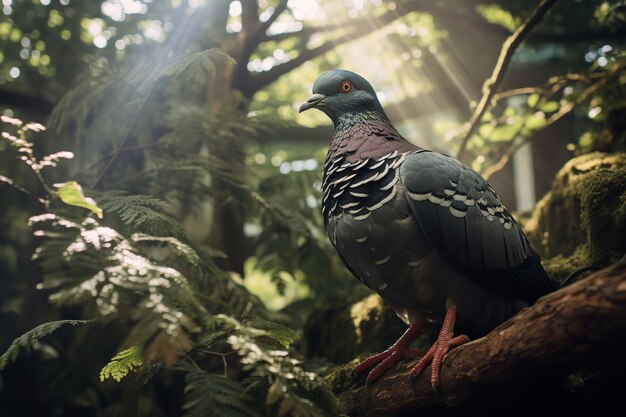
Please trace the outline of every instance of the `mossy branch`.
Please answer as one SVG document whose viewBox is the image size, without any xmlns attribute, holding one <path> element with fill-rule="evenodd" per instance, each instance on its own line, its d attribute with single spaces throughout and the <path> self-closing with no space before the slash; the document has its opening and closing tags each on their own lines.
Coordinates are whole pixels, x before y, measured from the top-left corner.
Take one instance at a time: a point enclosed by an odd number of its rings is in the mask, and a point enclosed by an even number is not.
<svg viewBox="0 0 626 417">
<path fill-rule="evenodd" d="M 524 310 L 484 337 L 453 350 L 442 367 L 440 392 L 436 394 L 431 389 L 428 369 L 416 380 L 411 380 L 408 375 L 412 361 L 396 367 L 395 371 L 369 388 L 353 388 L 341 394 L 340 399 L 348 415 L 363 417 L 408 413 L 435 407 L 454 407 L 498 389 L 499 395 L 515 395 L 516 389 L 500 389 L 530 377 L 537 381 L 549 376 L 562 376 L 590 358 L 614 357 L 616 361 L 624 361 L 619 341 L 626 332 L 626 262 L 621 262 L 600 271 L 581 281 L 542 298 L 533 306 Z"/>
</svg>

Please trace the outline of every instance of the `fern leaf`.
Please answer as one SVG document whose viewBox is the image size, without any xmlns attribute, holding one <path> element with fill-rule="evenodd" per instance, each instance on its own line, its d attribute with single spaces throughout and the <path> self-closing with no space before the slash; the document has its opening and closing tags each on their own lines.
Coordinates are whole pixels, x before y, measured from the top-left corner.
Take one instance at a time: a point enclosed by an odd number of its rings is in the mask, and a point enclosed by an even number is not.
<svg viewBox="0 0 626 417">
<path fill-rule="evenodd" d="M 55 331 L 64 325 L 68 324 L 74 326 L 86 323 L 90 320 L 59 320 L 42 324 L 34 328 L 15 339 L 4 354 L 0 358 L 0 370 L 4 369 L 8 363 L 15 361 L 19 354 L 23 349 L 31 346 L 36 342 Z"/>
<path fill-rule="evenodd" d="M 100 372 L 100 381 L 102 382 L 111 377 L 118 382 L 127 375 L 127 374 L 143 364 L 142 351 L 138 346 L 131 346 L 131 347 L 120 352 L 115 355 L 108 364 L 103 367 Z"/>
<path fill-rule="evenodd" d="M 155 79 L 163 76 L 180 77 L 195 84 L 200 84 L 202 81 L 213 77 L 216 70 L 216 64 L 223 63 L 234 64 L 235 60 L 222 51 L 215 49 L 211 49 L 185 55 L 173 60 L 165 67 L 161 73 L 157 73 Z"/>
<path fill-rule="evenodd" d="M 249 405 L 252 400 L 240 384 L 222 375 L 208 373 L 197 366 L 189 357 L 188 359 L 179 365 L 179 369 L 185 371 L 185 401 L 183 408 L 186 417 L 220 416 L 227 417 L 255 417 L 261 415 Z"/>
<path fill-rule="evenodd" d="M 132 306 L 129 318 L 133 320 L 133 327 L 126 338 L 126 345 L 143 346 L 146 360 L 162 360 L 167 365 L 173 364 L 178 354 L 192 347 L 188 333 L 198 331 L 196 320 L 204 320 L 207 316 L 206 310 L 198 301 L 193 289 L 184 275 L 176 269 L 159 263 L 112 228 L 99 225 L 95 219 L 87 218 L 80 224 L 49 213 L 32 219 L 32 223 L 42 228 L 38 234 L 49 238 L 37 251 L 37 259 L 41 261 L 46 272 L 44 286 L 51 290 L 50 299 L 53 303 L 91 305 L 100 316 L 110 316 L 120 312 L 126 312 Z"/>
<path fill-rule="evenodd" d="M 200 257 L 194 249 L 175 238 L 171 237 L 163 237 L 153 236 L 141 233 L 134 233 L 131 238 L 134 242 L 138 242 L 145 241 L 150 242 L 165 243 L 177 254 L 183 257 L 188 262 L 194 266 L 198 266 L 201 261 Z"/>
<path fill-rule="evenodd" d="M 271 336 L 268 344 L 269 331 L 264 329 L 280 327 L 265 321 L 257 320 L 238 325 L 236 323 L 231 325 L 235 331 L 227 338 L 227 342 L 240 356 L 245 369 L 253 370 L 252 376 L 265 377 L 269 384 L 266 397 L 266 403 L 280 416 L 286 415 L 308 417 L 319 417 L 338 414 L 340 407 L 338 401 L 318 375 L 303 368 L 298 360 L 291 356 L 287 350 L 276 349 L 276 341 Z M 315 400 L 323 398 L 323 403 Z"/>
<path fill-rule="evenodd" d="M 295 331 L 289 328 L 273 322 L 260 318 L 255 318 L 244 321 L 242 324 L 249 327 L 266 331 L 265 335 L 271 339 L 279 343 L 285 348 L 289 347 L 294 342 L 299 339 L 300 335 Z"/>
<path fill-rule="evenodd" d="M 129 195 L 124 191 L 109 191 L 101 193 L 94 193 L 100 205 L 105 212 L 117 214 L 124 224 L 128 225 L 135 231 L 141 231 L 152 234 L 181 236 L 182 232 L 182 227 L 173 217 L 166 213 L 167 203 L 160 199 L 146 195 Z"/>
</svg>

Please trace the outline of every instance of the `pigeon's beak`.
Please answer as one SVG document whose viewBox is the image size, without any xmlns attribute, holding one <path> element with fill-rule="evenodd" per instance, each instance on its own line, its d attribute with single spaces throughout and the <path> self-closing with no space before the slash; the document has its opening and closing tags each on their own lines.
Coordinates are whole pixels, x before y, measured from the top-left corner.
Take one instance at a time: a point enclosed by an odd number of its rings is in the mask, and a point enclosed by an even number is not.
<svg viewBox="0 0 626 417">
<path fill-rule="evenodd" d="M 299 113 L 301 113 L 316 106 L 318 104 L 324 99 L 326 98 L 326 96 L 322 94 L 313 94 L 312 96 L 308 98 L 308 100 L 299 107 Z"/>
</svg>

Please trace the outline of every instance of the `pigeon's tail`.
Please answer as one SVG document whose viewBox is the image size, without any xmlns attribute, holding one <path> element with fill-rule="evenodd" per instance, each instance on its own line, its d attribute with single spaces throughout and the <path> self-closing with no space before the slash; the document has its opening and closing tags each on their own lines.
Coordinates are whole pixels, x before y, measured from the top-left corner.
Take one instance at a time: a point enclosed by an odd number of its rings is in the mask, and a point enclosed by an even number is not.
<svg viewBox="0 0 626 417">
<path fill-rule="evenodd" d="M 575 282 L 576 282 L 578 277 L 582 274 L 589 272 L 595 272 L 605 268 L 609 265 L 604 266 L 604 265 L 593 264 L 593 265 L 586 266 L 579 268 L 572 272 L 565 278 L 559 283 L 559 288 L 562 288 Z M 626 255 L 625 255 L 616 263 L 626 262 Z"/>
</svg>

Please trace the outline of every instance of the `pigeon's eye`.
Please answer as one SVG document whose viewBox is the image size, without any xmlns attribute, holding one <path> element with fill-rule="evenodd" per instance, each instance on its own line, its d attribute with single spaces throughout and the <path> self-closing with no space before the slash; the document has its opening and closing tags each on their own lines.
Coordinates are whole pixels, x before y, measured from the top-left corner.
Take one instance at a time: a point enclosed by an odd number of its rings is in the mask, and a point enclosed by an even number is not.
<svg viewBox="0 0 626 417">
<path fill-rule="evenodd" d="M 353 85 L 348 81 L 346 80 L 342 82 L 340 86 L 340 92 L 344 93 L 348 93 L 349 92 L 353 89 Z"/>
</svg>

